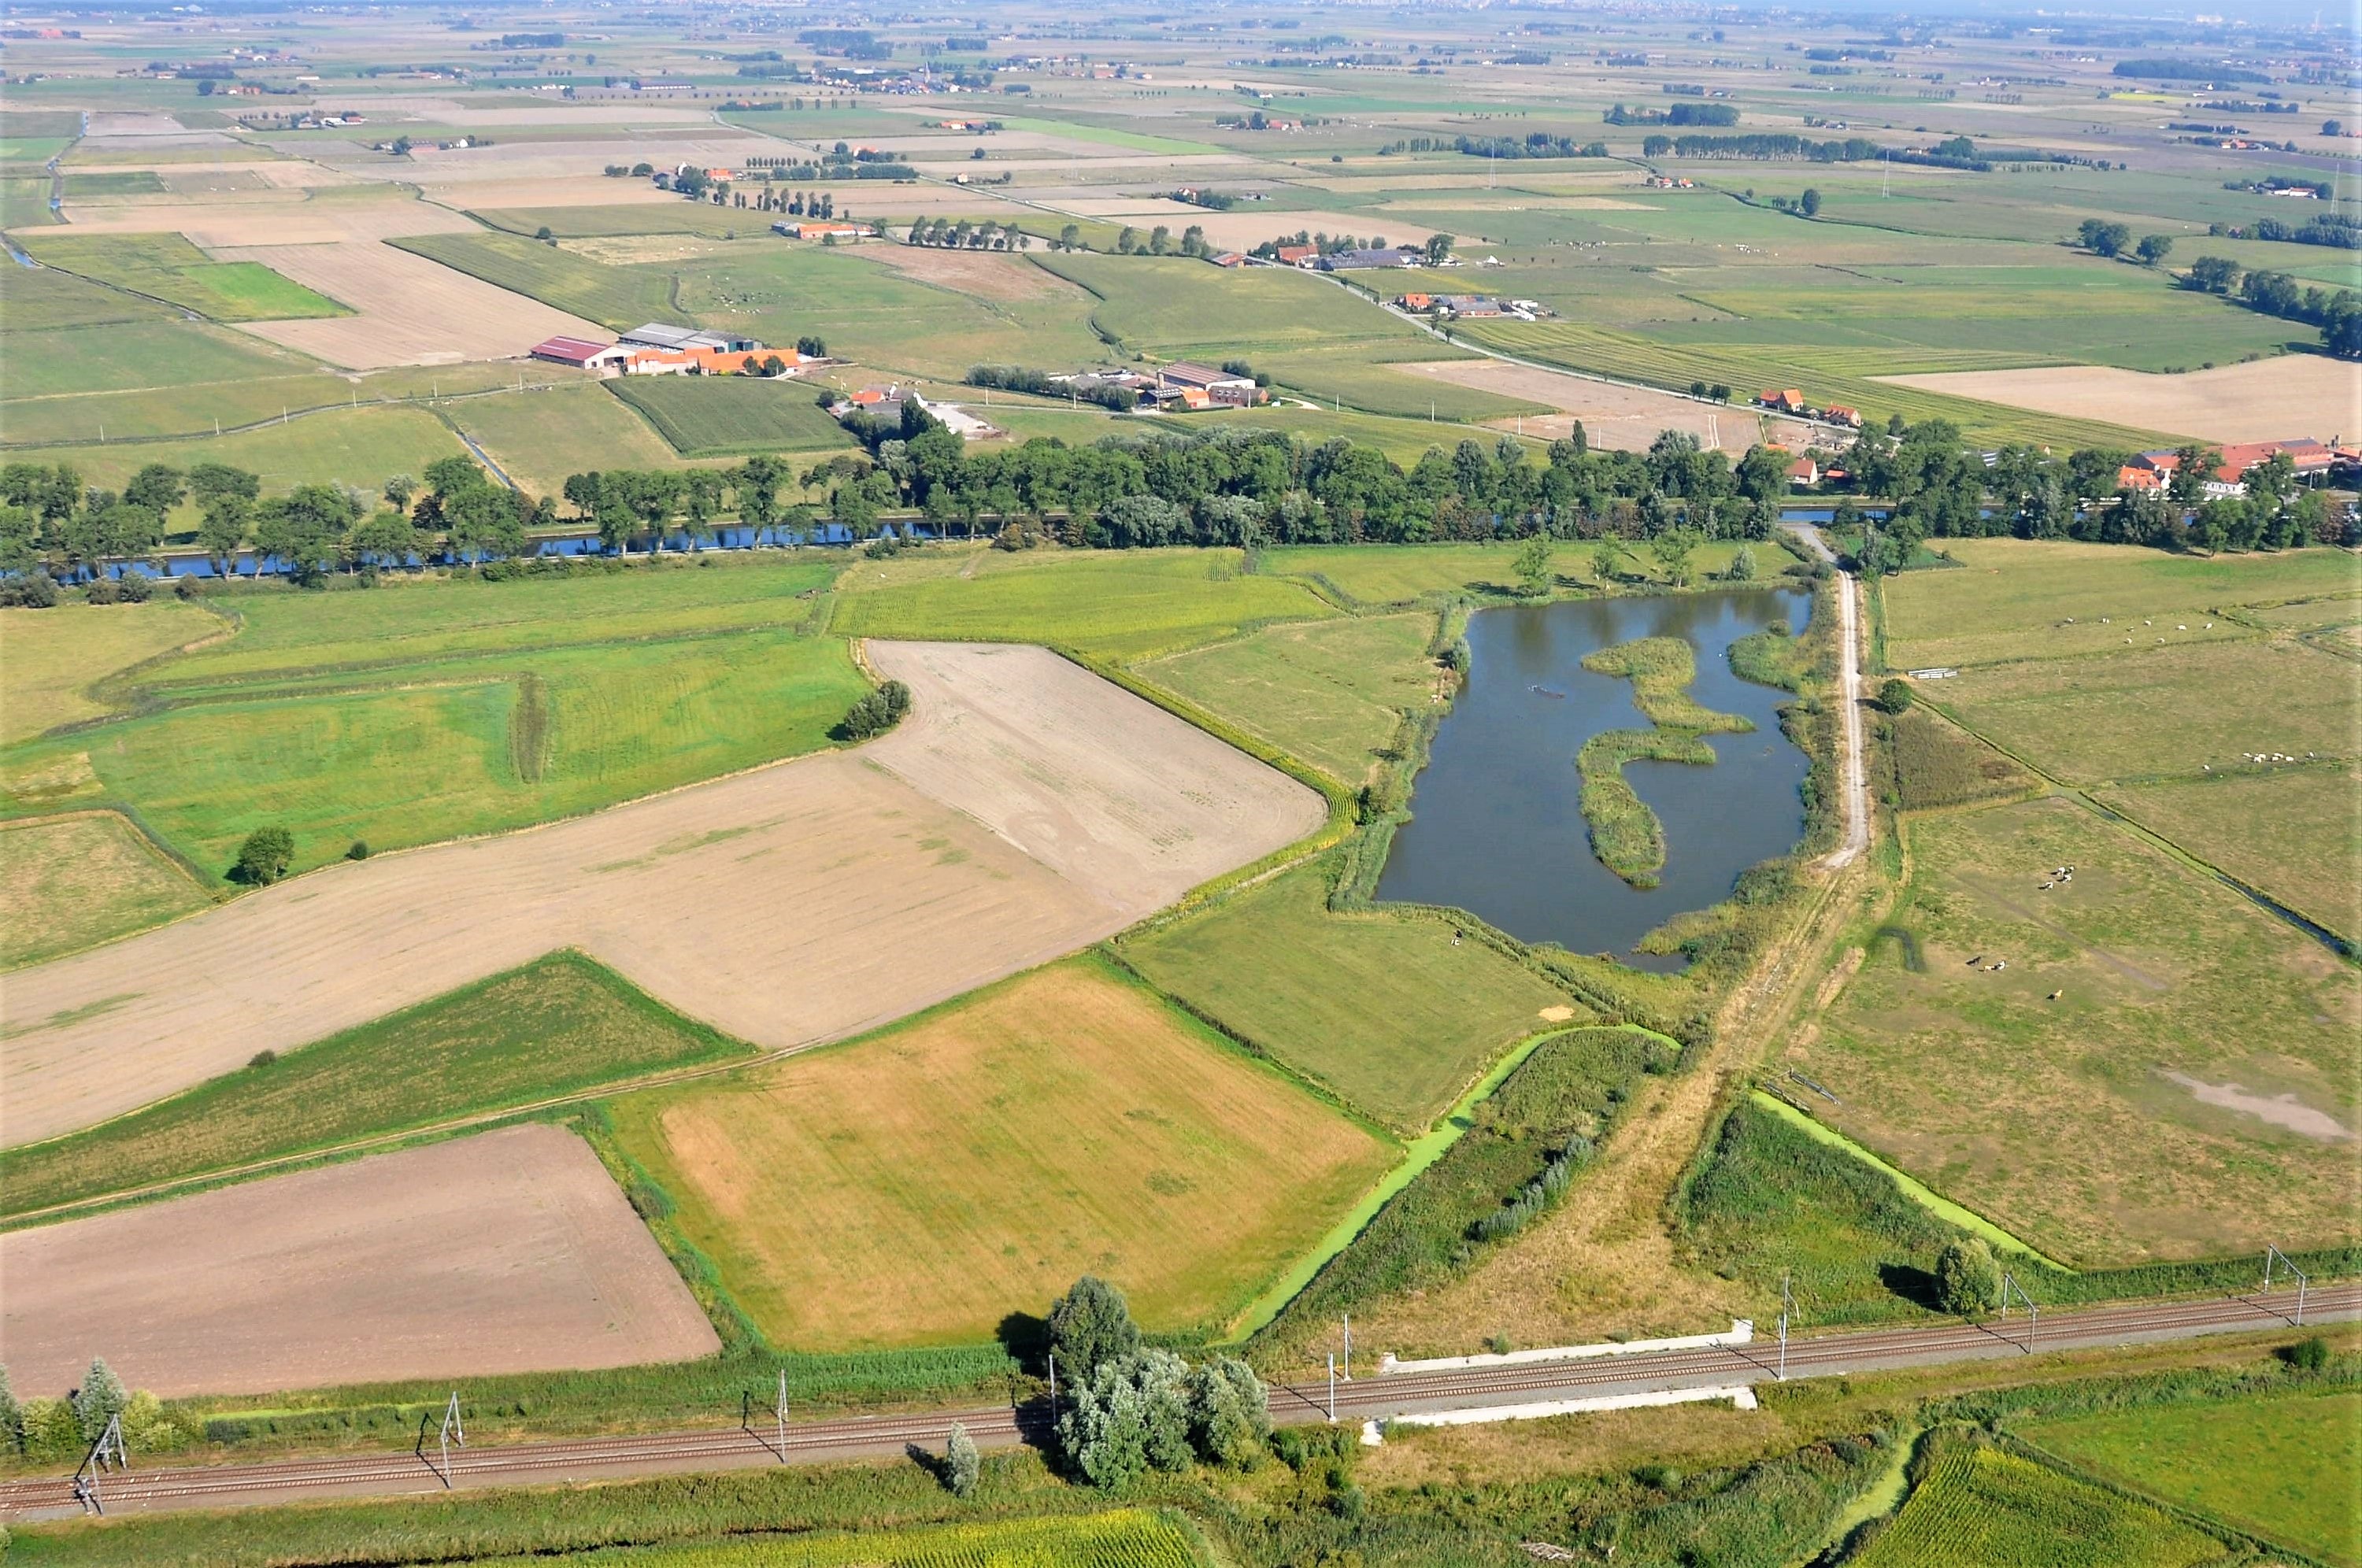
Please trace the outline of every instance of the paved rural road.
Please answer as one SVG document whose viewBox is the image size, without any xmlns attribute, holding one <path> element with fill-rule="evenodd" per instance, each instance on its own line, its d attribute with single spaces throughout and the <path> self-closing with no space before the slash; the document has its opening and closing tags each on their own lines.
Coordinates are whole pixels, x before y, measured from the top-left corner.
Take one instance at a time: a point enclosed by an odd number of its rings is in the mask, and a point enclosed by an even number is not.
<svg viewBox="0 0 2362 1568">
<path fill-rule="evenodd" d="M 1870 836 L 1864 737 L 1862 721 L 1859 585 L 1852 576 L 1840 572 L 1836 579 L 1841 646 L 1840 684 L 1843 720 L 1840 765 L 1844 782 L 1845 827 L 1841 844 L 1820 862 L 1824 869 L 1836 870 L 1851 864 L 1867 850 Z M 1809 546 L 1823 560 L 1833 564 L 1838 558 L 1817 529 L 1805 525 L 1788 524 L 1789 530 Z"/>
<path fill-rule="evenodd" d="M 1037 1398 L 1021 1407 L 790 1422 L 783 1454 L 767 1411 L 745 1428 L 450 1451 L 448 1483 L 453 1487 L 511 1486 L 901 1454 L 914 1445 L 938 1452 L 956 1419 L 984 1446 L 1007 1446 L 1048 1436 L 1047 1402 Z M 1749 1345 L 1344 1380 L 1334 1386 L 1334 1417 L 1355 1422 L 1408 1414 L 1569 1398 L 1765 1383 L 1778 1376 L 1777 1343 L 1762 1339 Z M 295 1499 L 442 1491 L 443 1459 L 430 1434 L 421 1451 L 314 1456 L 250 1465 L 133 1471 L 103 1478 L 100 1499 L 108 1514 L 274 1503 Z M 2295 1323 L 2297 1295 L 2284 1289 L 2265 1296 L 2125 1305 L 2045 1314 L 2034 1336 L 2036 1351 L 2105 1348 L 2205 1335 L 2288 1329 Z M 1785 1357 L 1791 1379 L 2027 1355 L 2027 1323 L 2022 1314 L 2002 1322 L 1854 1332 L 1793 1341 Z M 70 1516 L 80 1510 L 67 1478 L 50 1477 L 0 1484 L 0 1513 L 18 1519 Z M 1281 1424 L 1310 1424 L 1330 1419 L 1330 1389 L 1324 1383 L 1272 1387 L 1271 1412 Z M 2362 1282 L 2314 1289 L 2305 1302 L 2304 1323 L 2362 1320 Z"/>
</svg>

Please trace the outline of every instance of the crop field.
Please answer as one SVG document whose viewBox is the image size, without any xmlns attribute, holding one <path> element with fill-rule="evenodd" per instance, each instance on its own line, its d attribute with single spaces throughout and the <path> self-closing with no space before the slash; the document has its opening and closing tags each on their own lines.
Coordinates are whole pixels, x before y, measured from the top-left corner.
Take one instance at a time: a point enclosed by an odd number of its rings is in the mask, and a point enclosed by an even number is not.
<svg viewBox="0 0 2362 1568">
<path fill-rule="evenodd" d="M 2362 1467 L 2362 1396 L 2349 1392 L 2201 1404 L 2055 1419 L 2032 1424 L 2024 1435 L 2049 1451 L 2118 1481 L 2257 1532 L 2266 1539 L 2342 1563 L 2362 1562 L 2362 1498 L 2357 1498 L 2352 1479 Z"/>
<path fill-rule="evenodd" d="M 2082 785 L 2245 770 L 2247 754 L 2276 753 L 2302 757 L 2354 755 L 2354 665 L 2290 639 L 2188 643 L 2175 626 L 2187 624 L 2196 635 L 2202 622 L 2165 623 L 2168 644 L 2114 654 L 1971 668 L 1928 690 L 1930 698 L 1966 726 L 2064 780 Z"/>
<path fill-rule="evenodd" d="M 619 1139 L 680 1206 L 678 1222 L 719 1269 L 724 1285 L 774 1341 L 822 1349 L 988 1339 L 1010 1310 L 1042 1310 L 1082 1266 L 1117 1282 L 1150 1328 L 1219 1327 L 1312 1242 L 1393 1157 L 1390 1146 L 1098 963 L 1085 959 L 1037 971 L 868 1039 L 698 1086 L 625 1096 L 612 1105 Z"/>
<path fill-rule="evenodd" d="M 138 605 L 123 604 L 55 616 L 28 610 L 0 610 L 0 638 L 9 655 L 0 665 L 0 745 L 19 741 L 58 725 L 90 719 L 112 710 L 90 692 L 93 685 L 144 660 L 228 631 L 227 623 L 199 606 L 158 601 Z"/>
<path fill-rule="evenodd" d="M 1437 671 L 1428 651 L 1437 627 L 1430 614 L 1395 614 L 1276 625 L 1232 641 L 1141 665 L 1138 673 L 1352 787 L 1365 782 L 1404 725 L 1404 714 L 1429 708 L 1437 690 Z"/>
<path fill-rule="evenodd" d="M 1855 1562 L 1868 1568 L 2174 1568 L 2217 1560 L 2224 1554 L 2223 1543 L 2167 1514 L 1998 1450 L 1981 1448 L 1939 1460 L 1889 1527 Z"/>
<path fill-rule="evenodd" d="M 420 235 L 393 242 L 400 248 L 513 293 L 524 295 L 564 312 L 622 332 L 646 323 L 690 324 L 668 302 L 669 273 L 657 268 L 608 266 L 523 236 L 471 233 Z"/>
<path fill-rule="evenodd" d="M 1422 362 L 1401 369 L 1373 361 L 1366 345 L 1341 348 L 1255 357 L 1254 370 L 1271 376 L 1281 393 L 1302 393 L 1330 406 L 1341 403 L 1366 412 L 1408 418 L 1436 418 L 1464 423 L 1508 420 L 1520 415 L 1544 415 L 1551 412 L 1549 405 L 1522 397 L 1504 395 L 1481 384 L 1428 373 L 1433 367 Z M 1436 344 L 1434 358 L 1445 358 L 1444 345 Z M 1446 370 L 1457 370 L 1462 362 L 1455 361 Z"/>
<path fill-rule="evenodd" d="M 352 314 L 349 307 L 252 260 L 217 261 L 177 234 L 76 236 L 58 233 L 30 237 L 24 248 L 46 265 L 171 302 L 215 321 L 242 322 L 334 316 Z"/>
<path fill-rule="evenodd" d="M 320 290 L 359 302 L 355 314 L 343 320 L 258 323 L 248 331 L 337 366 L 359 369 L 521 358 L 538 341 L 554 335 L 583 336 L 594 329 L 577 315 L 538 304 L 527 296 L 491 285 L 432 259 L 370 238 L 329 244 L 265 245 L 221 253 L 266 263 Z"/>
<path fill-rule="evenodd" d="M 928 553 L 901 561 L 856 564 L 840 582 L 830 629 L 850 636 L 930 637 L 1038 642 L 1118 660 L 1138 660 L 1220 640 L 1273 621 L 1322 619 L 1335 613 L 1302 586 L 1245 572 L 1235 550 L 1177 550 L 1096 553 L 1002 552 L 981 547 L 969 555 Z"/>
<path fill-rule="evenodd" d="M 1260 569 L 1267 576 L 1299 579 L 1318 585 L 1325 591 L 1355 606 L 1401 605 L 1437 596 L 1473 593 L 1505 594 L 1521 591 L 1513 569 L 1514 547 L 1507 544 L 1440 544 L 1415 546 L 1298 546 L 1266 549 L 1260 557 Z M 1576 541 L 1553 546 L 1550 569 L 1554 579 L 1562 583 L 1597 587 L 1601 582 L 1593 546 Z M 1702 577 L 1727 571 L 1738 547 L 1728 543 L 1706 543 L 1692 558 L 1693 569 Z M 1654 562 L 1642 551 L 1618 570 L 1622 580 L 1662 582 Z"/>
<path fill-rule="evenodd" d="M 1797 450 L 1814 442 L 1811 427 L 1765 413 L 1729 405 L 1716 405 L 1687 395 L 1489 359 L 1474 358 L 1418 363 L 1404 369 L 1433 390 L 1463 389 L 1517 402 L 1536 401 L 1541 405 L 1540 415 L 1529 406 L 1515 425 L 1525 433 L 1554 438 L 1567 435 L 1579 421 L 1591 448 L 1644 451 L 1668 428 L 1694 436 L 1704 444 L 1739 453 L 1758 440 L 1783 443 Z M 1508 423 L 1496 414 L 1488 416 L 1496 425 Z"/>
<path fill-rule="evenodd" d="M 10 367 L 9 400 L 124 391 L 154 386 L 197 387 L 250 377 L 284 377 L 302 363 L 217 326 L 178 321 L 105 323 L 90 326 L 35 331 L 10 327 L 6 334 Z M 87 440 L 98 436 L 96 417 L 68 426 L 72 436 Z"/>
<path fill-rule="evenodd" d="M 2283 1233 L 2308 1246 L 2348 1237 L 2357 1195 L 2354 1167 L 2342 1152 L 2362 1096 L 2345 1042 L 2362 1015 L 2362 989 L 2352 970 L 2310 938 L 2082 808 L 2049 800 L 1914 822 L 1904 828 L 1914 869 L 1905 897 L 1890 920 L 1915 937 L 1922 966 L 1907 966 L 1899 944 L 1882 944 L 1827 1014 L 1819 1040 L 1790 1047 L 1789 1060 L 1841 1098 L 1823 1118 L 1941 1192 L 2074 1266 L 2241 1252 Z M 2224 1028 L 2224 1019 L 2272 1019 L 2268 1035 Z M 2054 867 L 2075 866 L 2073 881 L 2040 891 Z"/>
<path fill-rule="evenodd" d="M 74 1384 L 96 1347 L 86 1301 L 91 1280 L 105 1278 L 110 1296 L 103 1353 L 127 1384 L 163 1395 L 257 1392 L 358 1381 L 688 1361 L 719 1348 L 714 1331 L 592 1151 L 570 1132 L 535 1123 L 0 1235 L 0 1263 L 9 1276 L 9 1356 L 16 1385 L 27 1393 L 61 1394 Z"/>
<path fill-rule="evenodd" d="M 1 1213 L 15 1215 L 83 1198 L 426 1127 L 469 1115 L 525 1105 L 651 1073 L 746 1055 L 745 1047 L 672 1012 L 580 955 L 565 951 L 288 1054 L 262 1066 L 249 1066 L 97 1128 L 35 1146 L 0 1151 Z"/>
<path fill-rule="evenodd" d="M 1133 936 L 1121 944 L 1124 957 L 1154 983 L 1276 1059 L 1371 1114 L 1406 1131 L 1424 1130 L 1508 1044 L 1574 1015 L 1568 997 L 1550 983 L 1481 943 L 1458 942 L 1447 922 L 1384 911 L 1334 915 L 1326 906 L 1332 865 L 1325 861 L 1300 867 L 1198 912 Z"/>
<path fill-rule="evenodd" d="M 2351 941 L 2362 937 L 2362 867 L 2354 830 L 2356 801 L 2362 797 L 2362 776 L 2351 766 L 2312 766 L 2116 786 L 2103 790 L 2098 798 L 2177 845 Z"/>
<path fill-rule="evenodd" d="M 1912 375 L 1893 378 L 1898 384 L 2076 419 L 2107 421 L 2136 408 L 2145 423 L 2185 437 L 2217 444 L 2280 439 L 2292 431 L 2310 431 L 2326 415 L 2332 436 L 2362 427 L 2362 411 L 2350 370 L 2323 355 L 2280 356 L 2170 376 L 2090 365 Z"/>
<path fill-rule="evenodd" d="M 1967 667 L 2032 658 L 2063 659 L 2121 650 L 2127 636 L 2149 641 L 2165 635 L 2177 653 L 2203 639 L 2229 640 L 2246 634 L 2223 613 L 2239 608 L 2353 595 L 2362 587 L 2362 559 L 2331 549 L 2206 558 L 2117 546 L 1994 539 L 1941 540 L 1943 549 L 1970 570 L 1905 572 L 1881 584 L 1887 611 L 1887 663 L 1891 668 Z"/>
<path fill-rule="evenodd" d="M 690 457 L 855 447 L 855 441 L 834 419 L 816 406 L 810 388 L 801 382 L 735 376 L 652 376 L 608 382 L 613 394 L 646 418 L 678 453 Z"/>
<path fill-rule="evenodd" d="M 285 1052 L 569 944 L 736 1037 L 773 1049 L 847 1036 L 1107 936 L 1199 884 L 1311 833 L 1325 816 L 1319 796 L 1147 703 L 1038 648 L 877 644 L 870 661 L 915 690 L 914 711 L 895 732 L 863 748 L 750 770 L 550 827 L 333 865 L 172 926 L 15 975 L 1 999 L 12 1043 L 0 1063 L 12 1143 L 68 1132 L 220 1076 L 262 1047 Z M 850 701 L 844 695 L 823 713 L 788 717 L 817 726 Z M 693 766 L 696 751 L 642 765 Z M 310 864 L 322 846 L 298 836 L 298 855 Z"/>
<path fill-rule="evenodd" d="M 114 812 L 91 812 L 0 825 L 0 970 L 35 964 L 132 930 L 156 924 L 206 907 L 212 900 L 195 879 L 163 856 L 124 819 Z"/>
</svg>

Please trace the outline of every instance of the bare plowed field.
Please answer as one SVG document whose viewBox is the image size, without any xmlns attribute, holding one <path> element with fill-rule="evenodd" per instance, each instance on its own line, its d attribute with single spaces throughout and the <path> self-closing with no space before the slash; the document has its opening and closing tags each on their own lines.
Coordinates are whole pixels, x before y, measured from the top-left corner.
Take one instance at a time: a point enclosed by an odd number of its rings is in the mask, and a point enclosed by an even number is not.
<svg viewBox="0 0 2362 1568">
<path fill-rule="evenodd" d="M 1393 365 L 1390 370 L 1546 404 L 1561 411 L 1558 415 L 1524 416 L 1523 434 L 1555 438 L 1567 435 L 1573 421 L 1582 421 L 1590 447 L 1614 450 L 1646 450 L 1663 429 L 1679 430 L 1735 453 L 1760 441 L 1781 442 L 1800 450 L 1813 443 L 1811 426 L 1739 407 L 1720 407 L 1665 392 L 1485 359 Z M 1495 419 L 1495 426 L 1509 427 L 1516 422 Z"/>
<path fill-rule="evenodd" d="M 201 248 L 308 246 L 435 233 L 474 232 L 478 226 L 460 213 L 400 195 L 322 201 L 275 191 L 250 200 L 236 197 L 196 204 L 153 204 L 87 207 L 70 203 L 65 214 L 76 233 L 181 233 Z"/>
<path fill-rule="evenodd" d="M 245 330 L 327 361 L 357 370 L 519 357 L 548 336 L 567 335 L 605 340 L 598 326 L 391 245 L 367 240 L 325 245 L 274 245 L 217 250 L 219 259 L 258 261 L 357 310 L 354 316 L 248 324 Z"/>
<path fill-rule="evenodd" d="M 2303 437 L 2352 440 L 2362 429 L 2362 376 L 2351 364 L 2318 355 L 2290 355 L 2172 375 L 2088 365 L 2001 370 L 1935 373 L 1881 378 L 1902 385 L 2066 416 L 2155 428 L 2217 444 Z"/>
<path fill-rule="evenodd" d="M 673 1005 L 759 1045 L 781 1048 L 837 1037 L 884 1022 L 1109 934 L 1201 881 L 1298 838 L 1322 820 L 1318 796 L 1167 714 L 1043 650 L 1010 646 L 873 644 L 872 659 L 913 688 L 917 707 L 901 730 L 866 748 L 790 761 L 537 830 L 339 864 L 173 925 L 10 977 L 0 1010 L 0 1143 L 36 1142 L 130 1110 L 238 1066 L 259 1048 L 292 1049 L 567 944 L 582 948 Z"/>
<path fill-rule="evenodd" d="M 168 1397 L 433 1376 L 613 1366 L 694 1359 L 720 1348 L 712 1328 L 588 1145 L 560 1128 L 531 1124 L 0 1236 L 0 1273 L 7 1281 L 0 1348 L 19 1391 L 57 1397 L 74 1386 L 94 1355 L 104 1356 L 127 1384 Z"/>
</svg>

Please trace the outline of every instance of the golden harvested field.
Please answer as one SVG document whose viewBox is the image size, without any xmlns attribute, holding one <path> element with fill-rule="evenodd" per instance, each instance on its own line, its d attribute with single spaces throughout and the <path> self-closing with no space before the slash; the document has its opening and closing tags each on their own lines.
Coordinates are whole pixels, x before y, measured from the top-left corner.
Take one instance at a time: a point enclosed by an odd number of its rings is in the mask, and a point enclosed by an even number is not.
<svg viewBox="0 0 2362 1568">
<path fill-rule="evenodd" d="M 2140 425 L 2216 445 L 2309 436 L 2325 442 L 2362 435 L 2362 380 L 2349 364 L 2319 354 L 2294 354 L 2171 375 L 2087 365 L 1874 377 L 1905 386 L 2075 418 L 2124 424 L 2126 411 L 2138 409 Z"/>
<path fill-rule="evenodd" d="M 1035 265 L 1023 255 L 961 250 L 899 244 L 872 245 L 862 252 L 865 259 L 882 263 L 919 281 L 987 299 L 1010 300 L 1063 296 L 1084 307 L 1089 297 L 1080 288 Z"/>
<path fill-rule="evenodd" d="M 876 645 L 872 662 L 914 688 L 915 711 L 900 730 L 863 748 L 778 764 L 541 829 L 334 865 L 171 927 L 16 975 L 0 999 L 0 1089 L 8 1143 L 36 1141 L 122 1112 L 236 1067 L 259 1048 L 286 1051 L 568 944 L 579 947 L 674 1006 L 758 1045 L 784 1048 L 858 1032 L 1078 947 L 1318 827 L 1325 810 L 1314 792 L 1044 650 L 1021 646 Z"/>
<path fill-rule="evenodd" d="M 359 370 L 521 357 L 546 337 L 567 335 L 605 341 L 608 335 L 598 326 L 407 251 L 371 239 L 333 244 L 267 245 L 215 250 L 218 259 L 257 261 L 356 310 L 354 316 L 246 324 L 244 330 L 339 365 Z"/>
<path fill-rule="evenodd" d="M 590 1149 L 571 1132 L 535 1123 L 0 1236 L 0 1267 L 9 1286 L 0 1314 L 0 1347 L 21 1394 L 62 1395 L 96 1355 L 104 1355 L 127 1384 L 165 1396 L 241 1393 L 414 1377 L 606 1367 L 694 1359 L 720 1348 L 712 1326 Z"/>
<path fill-rule="evenodd" d="M 304 193 L 275 193 L 254 200 L 232 199 L 179 204 L 150 204 L 89 209 L 69 207 L 68 215 L 75 233 L 180 233 L 203 248 L 212 250 L 245 247 L 274 248 L 386 238 L 423 234 L 475 232 L 477 227 L 464 215 L 396 193 L 356 193 L 345 200 L 308 200 Z"/>
<path fill-rule="evenodd" d="M 774 1341 L 818 1350 L 988 1339 L 1010 1310 L 1040 1310 L 1081 1271 L 1111 1278 L 1151 1329 L 1220 1324 L 1296 1257 L 1375 1178 L 1392 1154 L 1384 1143 L 1091 959 L 1040 970 L 871 1039 L 690 1088 L 624 1098 L 613 1106 L 619 1135 L 679 1202 L 682 1228 L 719 1266 L 723 1281 Z"/>
<path fill-rule="evenodd" d="M 59 725 L 94 717 L 111 710 L 88 694 L 92 685 L 134 664 L 230 629 L 223 619 L 196 605 L 160 601 L 143 604 L 66 609 L 62 615 L 48 611 L 0 609 L 0 745 L 25 739 Z"/>
<path fill-rule="evenodd" d="M 127 926 L 155 924 L 210 905 L 211 898 L 190 876 L 162 856 L 122 817 L 110 812 L 17 822 L 0 828 L 0 969 L 35 963 L 83 947 Z"/>
<path fill-rule="evenodd" d="M 1762 440 L 1783 441 L 1799 450 L 1813 443 L 1810 426 L 1738 407 L 1715 405 L 1653 389 L 1627 386 L 1562 372 L 1484 359 L 1391 365 L 1391 370 L 1537 403 L 1562 411 L 1559 414 L 1490 421 L 1495 425 L 1551 439 L 1566 436 L 1576 419 L 1583 423 L 1590 447 L 1611 450 L 1646 450 L 1661 431 L 1672 428 L 1737 453 Z"/>
</svg>

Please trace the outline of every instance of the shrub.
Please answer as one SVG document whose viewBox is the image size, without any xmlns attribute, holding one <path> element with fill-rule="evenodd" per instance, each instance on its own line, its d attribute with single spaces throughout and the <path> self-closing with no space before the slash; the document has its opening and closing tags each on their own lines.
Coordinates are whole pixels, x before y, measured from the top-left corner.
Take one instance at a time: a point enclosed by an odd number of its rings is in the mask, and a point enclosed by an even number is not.
<svg viewBox="0 0 2362 1568">
<path fill-rule="evenodd" d="M 911 701 L 910 690 L 903 682 L 890 679 L 856 701 L 836 729 L 840 738 L 853 742 L 866 740 L 893 728 L 908 712 Z"/>
<path fill-rule="evenodd" d="M 973 1493 L 978 1478 L 981 1461 L 977 1448 L 963 1425 L 956 1422 L 950 1428 L 943 1469 L 944 1485 L 956 1496 L 966 1498 Z"/>
<path fill-rule="evenodd" d="M 1900 714 L 1909 710 L 1914 701 L 1915 691 L 1906 680 L 1897 678 L 1888 679 L 1882 685 L 1877 701 L 1878 706 L 1889 714 Z"/>
<path fill-rule="evenodd" d="M 23 1409 L 16 1396 L 5 1365 L 0 1365 L 0 1448 L 9 1452 L 20 1452 L 23 1444 Z"/>
<path fill-rule="evenodd" d="M 1981 1238 L 1958 1238 L 1948 1243 L 1937 1258 L 1936 1272 L 1938 1303 L 1944 1311 L 1970 1317 L 1990 1311 L 1999 1305 L 2001 1290 L 1999 1270 L 1989 1247 Z"/>
<path fill-rule="evenodd" d="M 245 840 L 230 873 L 231 879 L 251 886 L 266 886 L 283 877 L 293 856 L 293 843 L 291 833 L 282 826 L 273 825 L 254 830 Z"/>
<path fill-rule="evenodd" d="M 72 1407 L 63 1399 L 39 1397 L 25 1401 L 21 1412 L 21 1446 L 26 1457 L 36 1460 L 78 1460 L 86 1447 Z"/>
<path fill-rule="evenodd" d="M 371 851 L 366 840 L 356 839 L 346 852 L 345 859 L 354 861 L 365 860 L 370 857 Z"/>
<path fill-rule="evenodd" d="M 1142 1339 L 1122 1295 L 1116 1287 L 1093 1275 L 1080 1276 L 1069 1292 L 1054 1303 L 1047 1320 L 1051 1349 L 1065 1364 L 1077 1384 L 1089 1380 L 1103 1363 L 1137 1352 Z"/>
<path fill-rule="evenodd" d="M 46 572 L 33 571 L 0 580 L 0 608 L 53 608 L 58 601 L 57 584 Z"/>
<path fill-rule="evenodd" d="M 2317 1372 L 2326 1369 L 2331 1360 L 2331 1348 L 2327 1340 L 2320 1336 L 2312 1336 L 2283 1348 L 2279 1353 L 2288 1365 L 2301 1371 Z"/>
<path fill-rule="evenodd" d="M 278 1055 L 275 1050 L 266 1048 L 256 1053 L 249 1058 L 248 1065 L 248 1068 L 259 1069 L 269 1067 L 278 1060 Z"/>
</svg>

